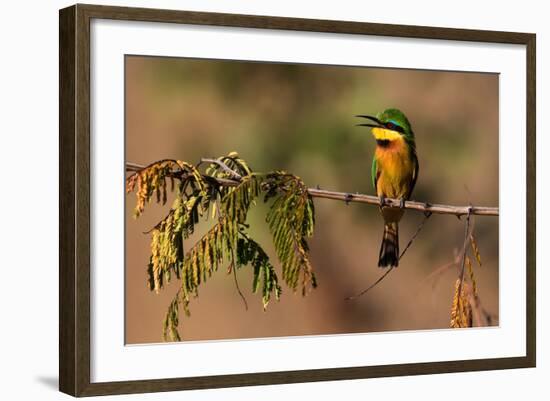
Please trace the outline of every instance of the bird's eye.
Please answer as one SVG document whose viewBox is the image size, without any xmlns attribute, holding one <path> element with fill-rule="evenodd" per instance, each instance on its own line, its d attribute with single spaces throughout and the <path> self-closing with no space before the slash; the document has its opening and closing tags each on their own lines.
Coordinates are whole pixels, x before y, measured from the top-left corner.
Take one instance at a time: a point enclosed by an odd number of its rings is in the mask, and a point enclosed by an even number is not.
<svg viewBox="0 0 550 401">
<path fill-rule="evenodd" d="M 393 130 L 395 129 L 396 125 L 390 122 L 391 123 L 387 123 L 386 126 L 388 129 Z"/>
</svg>

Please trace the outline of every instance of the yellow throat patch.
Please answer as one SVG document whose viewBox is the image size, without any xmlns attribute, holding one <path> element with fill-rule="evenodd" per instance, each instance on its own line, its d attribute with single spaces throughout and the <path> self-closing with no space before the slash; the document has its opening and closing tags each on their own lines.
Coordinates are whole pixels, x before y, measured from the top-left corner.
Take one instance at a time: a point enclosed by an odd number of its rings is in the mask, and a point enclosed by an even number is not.
<svg viewBox="0 0 550 401">
<path fill-rule="evenodd" d="M 383 128 L 375 127 L 373 128 L 372 129 L 372 133 L 376 140 L 386 140 L 391 141 L 401 139 L 403 138 L 399 132 Z"/>
</svg>

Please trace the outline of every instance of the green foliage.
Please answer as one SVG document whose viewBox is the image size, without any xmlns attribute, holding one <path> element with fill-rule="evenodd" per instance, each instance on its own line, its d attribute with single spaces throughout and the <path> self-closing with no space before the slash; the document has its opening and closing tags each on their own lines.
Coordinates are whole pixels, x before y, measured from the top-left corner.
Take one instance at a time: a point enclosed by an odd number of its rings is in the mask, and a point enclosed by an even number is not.
<svg viewBox="0 0 550 401">
<path fill-rule="evenodd" d="M 189 298 L 183 295 L 180 289 L 176 294 L 174 298 L 171 302 L 165 315 L 163 326 L 163 337 L 166 341 L 168 338 L 172 341 L 181 341 L 181 338 L 177 329 L 179 322 L 179 306 L 182 305 L 184 311 L 187 316 L 191 316 L 188 308 Z"/>
<path fill-rule="evenodd" d="M 252 289 L 255 294 L 261 286 L 263 307 L 265 311 L 271 298 L 272 291 L 278 301 L 282 290 L 279 285 L 277 276 L 268 256 L 261 247 L 261 246 L 245 234 L 243 234 L 243 237 L 238 239 L 237 250 L 238 250 L 236 259 L 237 267 L 245 266 L 250 264 L 253 268 L 253 278 Z"/>
<path fill-rule="evenodd" d="M 265 186 L 267 190 L 265 199 L 276 197 L 267 216 L 267 221 L 272 234 L 277 255 L 282 265 L 283 278 L 289 287 L 295 290 L 300 282 L 303 295 L 310 286 L 316 287 L 316 281 L 308 254 L 309 249 L 306 238 L 313 236 L 314 222 L 314 208 L 313 201 L 302 181 L 296 176 L 282 172 L 277 172 L 266 175 Z"/>
<path fill-rule="evenodd" d="M 188 316 L 190 296 L 198 296 L 198 287 L 221 267 L 227 266 L 227 272 L 246 266 L 251 266 L 253 270 L 252 290 L 255 294 L 261 289 L 262 303 L 265 311 L 273 295 L 278 301 L 282 291 L 273 265 L 261 245 L 249 236 L 246 221 L 248 212 L 262 194 L 264 202 L 272 202 L 266 218 L 281 266 L 283 280 L 294 292 L 300 287 L 303 295 L 317 285 L 310 260 L 307 238 L 313 236 L 314 224 L 314 206 L 306 186 L 299 177 L 282 171 L 277 171 L 265 174 L 253 173 L 245 161 L 234 152 L 209 162 L 204 174 L 199 172 L 198 167 L 182 161 L 172 160 L 161 160 L 150 165 L 127 178 L 127 192 L 135 191 L 137 199 L 134 216 L 139 217 L 147 204 L 154 200 L 158 203 L 166 204 L 168 181 L 175 196 L 170 212 L 151 231 L 151 253 L 148 268 L 148 288 L 158 293 L 175 275 L 181 282 L 181 286 L 170 304 L 164 320 L 163 335 L 165 340 L 180 341 L 178 330 L 180 305 Z M 209 216 L 216 222 L 196 243 L 185 252 L 184 243 L 194 231 L 195 224 Z"/>
</svg>

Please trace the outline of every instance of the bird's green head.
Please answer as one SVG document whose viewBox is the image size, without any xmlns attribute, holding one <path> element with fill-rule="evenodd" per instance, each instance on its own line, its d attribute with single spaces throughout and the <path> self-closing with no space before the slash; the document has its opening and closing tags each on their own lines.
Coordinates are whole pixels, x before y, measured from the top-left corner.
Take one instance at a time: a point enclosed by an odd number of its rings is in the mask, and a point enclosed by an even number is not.
<svg viewBox="0 0 550 401">
<path fill-rule="evenodd" d="M 409 121 L 403 112 L 395 108 L 391 108 L 377 114 L 376 117 L 367 115 L 358 115 L 357 117 L 365 118 L 370 120 L 374 123 L 358 124 L 360 126 L 372 127 L 372 133 L 378 141 L 389 141 L 401 139 L 404 139 L 409 142 L 414 142 L 414 134 Z"/>
</svg>

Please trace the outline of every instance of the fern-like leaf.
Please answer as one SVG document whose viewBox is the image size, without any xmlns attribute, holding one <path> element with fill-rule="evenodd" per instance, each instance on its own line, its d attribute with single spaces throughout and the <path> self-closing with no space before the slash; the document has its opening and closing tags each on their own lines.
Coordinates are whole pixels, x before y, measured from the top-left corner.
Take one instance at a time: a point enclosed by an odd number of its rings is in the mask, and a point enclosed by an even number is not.
<svg viewBox="0 0 550 401">
<path fill-rule="evenodd" d="M 266 200 L 272 197 L 276 198 L 270 208 L 267 218 L 268 225 L 273 236 L 274 246 L 282 266 L 283 278 L 291 289 L 296 290 L 299 284 L 304 295 L 310 287 L 315 288 L 317 284 L 309 256 L 309 249 L 306 238 L 313 236 L 314 224 L 314 213 L 313 200 L 307 192 L 307 188 L 301 179 L 293 175 L 282 172 L 276 172 L 268 175 L 264 185 L 266 189 Z"/>
<path fill-rule="evenodd" d="M 178 330 L 180 306 L 188 316 L 190 296 L 198 296 L 198 289 L 223 265 L 229 266 L 228 271 L 250 265 L 253 271 L 252 289 L 254 293 L 260 292 L 264 311 L 273 297 L 278 301 L 282 292 L 275 269 L 264 249 L 247 234 L 247 214 L 262 193 L 266 202 L 273 200 L 266 218 L 281 266 L 283 279 L 293 291 L 300 287 L 304 296 L 308 289 L 317 287 L 310 260 L 307 239 L 313 235 L 315 213 L 312 198 L 308 193 L 307 188 L 299 177 L 280 171 L 264 174 L 253 173 L 249 166 L 235 151 L 210 163 L 203 175 L 196 167 L 184 161 L 164 160 L 154 163 L 127 178 L 127 192 L 136 191 L 135 217 L 142 214 L 147 203 L 154 199 L 159 203 L 166 204 L 168 187 L 175 195 L 169 212 L 151 231 L 151 254 L 147 269 L 148 277 L 148 287 L 158 293 L 171 279 L 174 274 L 181 282 L 181 286 L 168 308 L 163 325 L 163 336 L 165 340 L 180 341 Z M 195 230 L 195 226 L 202 218 L 215 218 L 215 224 L 188 250 L 184 251 L 184 242 Z"/>
<path fill-rule="evenodd" d="M 245 266 L 250 264 L 253 268 L 253 279 L 252 288 L 254 293 L 258 292 L 261 283 L 262 303 L 265 311 L 271 299 L 272 293 L 276 300 L 279 301 L 282 290 L 278 283 L 278 279 L 275 270 L 270 261 L 268 256 L 259 244 L 245 234 L 238 240 L 236 263 L 237 261 L 237 267 Z"/>
</svg>

